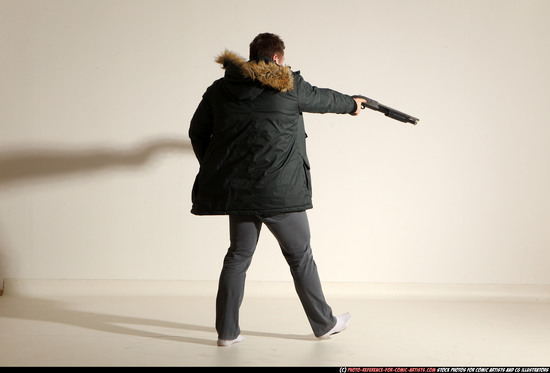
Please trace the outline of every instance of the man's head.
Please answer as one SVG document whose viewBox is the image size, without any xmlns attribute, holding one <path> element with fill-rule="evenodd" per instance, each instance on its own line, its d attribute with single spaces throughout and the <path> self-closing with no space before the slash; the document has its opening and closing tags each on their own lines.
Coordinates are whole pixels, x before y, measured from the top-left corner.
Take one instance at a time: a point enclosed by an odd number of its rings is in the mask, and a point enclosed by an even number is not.
<svg viewBox="0 0 550 373">
<path fill-rule="evenodd" d="M 257 36 L 254 39 L 250 44 L 250 60 L 256 59 L 262 57 L 266 57 L 275 61 L 277 64 L 282 65 L 284 62 L 284 51 L 285 47 L 284 43 L 279 36 L 274 34 L 268 33 L 262 33 Z"/>
</svg>

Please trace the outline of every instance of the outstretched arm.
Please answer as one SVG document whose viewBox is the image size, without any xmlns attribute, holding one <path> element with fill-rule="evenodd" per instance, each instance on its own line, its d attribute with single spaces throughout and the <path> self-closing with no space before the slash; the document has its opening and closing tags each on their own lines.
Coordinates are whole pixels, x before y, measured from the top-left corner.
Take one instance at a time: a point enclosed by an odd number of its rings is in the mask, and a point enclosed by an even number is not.
<svg viewBox="0 0 550 373">
<path fill-rule="evenodd" d="M 302 112 L 317 113 L 355 114 L 357 112 L 356 101 L 350 96 L 331 89 L 324 88 L 320 88 L 313 86 L 303 79 L 299 73 L 295 73 L 294 78 L 295 89 L 297 91 L 299 107 Z"/>
</svg>

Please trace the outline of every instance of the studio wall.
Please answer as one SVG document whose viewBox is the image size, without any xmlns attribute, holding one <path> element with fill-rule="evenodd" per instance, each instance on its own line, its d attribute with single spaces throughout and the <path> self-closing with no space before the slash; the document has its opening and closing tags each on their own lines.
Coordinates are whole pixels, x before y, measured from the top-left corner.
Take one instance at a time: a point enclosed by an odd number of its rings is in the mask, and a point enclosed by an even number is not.
<svg viewBox="0 0 550 373">
<path fill-rule="evenodd" d="M 323 281 L 346 282 L 523 284 L 550 284 L 547 264 L 550 260 L 550 69 L 550 1 L 477 0 L 303 1 L 133 0 L 0 0 L 0 278 L 64 279 L 216 280 L 228 245 L 228 217 L 197 217 L 189 213 L 191 188 L 198 166 L 187 136 L 188 124 L 206 88 L 224 72 L 213 58 L 227 48 L 247 58 L 249 42 L 261 31 L 279 34 L 286 43 L 286 62 L 312 84 L 350 94 L 362 94 L 421 119 L 417 126 L 401 123 L 367 109 L 358 116 L 305 114 L 308 152 L 312 167 L 314 208 L 309 213 L 314 254 Z M 290 281 L 290 274 L 275 240 L 265 228 L 247 279 L 259 281 Z"/>
</svg>

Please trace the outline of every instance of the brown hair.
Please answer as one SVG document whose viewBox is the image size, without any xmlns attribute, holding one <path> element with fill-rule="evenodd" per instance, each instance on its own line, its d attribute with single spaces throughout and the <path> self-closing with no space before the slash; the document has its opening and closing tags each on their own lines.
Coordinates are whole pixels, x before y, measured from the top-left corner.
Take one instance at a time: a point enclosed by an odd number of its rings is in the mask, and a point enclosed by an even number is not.
<svg viewBox="0 0 550 373">
<path fill-rule="evenodd" d="M 272 58 L 274 54 L 279 53 L 284 53 L 285 45 L 281 38 L 277 35 L 270 33 L 262 33 L 257 35 L 254 39 L 250 44 L 250 60 L 262 57 Z"/>
</svg>

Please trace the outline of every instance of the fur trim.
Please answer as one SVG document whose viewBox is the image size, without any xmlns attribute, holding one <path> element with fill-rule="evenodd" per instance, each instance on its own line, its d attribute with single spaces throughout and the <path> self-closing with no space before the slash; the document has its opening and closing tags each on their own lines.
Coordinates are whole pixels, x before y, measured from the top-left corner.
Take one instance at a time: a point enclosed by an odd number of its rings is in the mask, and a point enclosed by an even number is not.
<svg viewBox="0 0 550 373">
<path fill-rule="evenodd" d="M 289 90 L 293 90 L 294 82 L 293 74 L 289 66 L 278 66 L 275 62 L 255 61 L 247 61 L 236 53 L 226 50 L 216 58 L 216 62 L 223 65 L 222 66 L 225 70 L 229 64 L 232 64 L 239 68 L 243 76 L 259 82 L 263 85 L 268 86 L 281 92 L 285 92 Z"/>
</svg>

